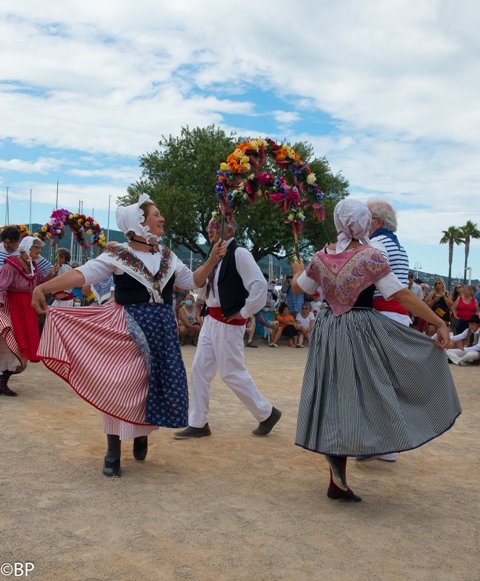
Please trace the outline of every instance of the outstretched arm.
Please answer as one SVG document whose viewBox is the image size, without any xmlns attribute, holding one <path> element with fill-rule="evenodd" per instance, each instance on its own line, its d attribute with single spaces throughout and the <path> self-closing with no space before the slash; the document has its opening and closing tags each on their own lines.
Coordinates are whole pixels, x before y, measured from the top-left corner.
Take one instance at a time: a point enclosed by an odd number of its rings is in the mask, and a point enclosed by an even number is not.
<svg viewBox="0 0 480 581">
<path fill-rule="evenodd" d="M 66 288 L 82 287 L 85 283 L 85 276 L 77 269 L 73 269 L 55 278 L 36 287 L 33 292 L 32 305 L 38 313 L 42 314 L 46 313 L 47 309 L 45 298 L 45 294 L 62 291 Z"/>
</svg>

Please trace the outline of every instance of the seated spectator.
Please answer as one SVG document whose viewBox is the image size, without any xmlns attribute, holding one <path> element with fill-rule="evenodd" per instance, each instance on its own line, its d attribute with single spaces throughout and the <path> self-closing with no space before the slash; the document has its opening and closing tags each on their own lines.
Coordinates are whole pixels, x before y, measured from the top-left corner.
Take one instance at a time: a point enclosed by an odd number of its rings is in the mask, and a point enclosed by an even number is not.
<svg viewBox="0 0 480 581">
<path fill-rule="evenodd" d="M 303 342 L 305 338 L 306 338 L 310 344 L 310 333 L 313 328 L 315 320 L 315 315 L 311 312 L 309 303 L 305 302 L 302 306 L 301 312 L 296 315 L 296 320 L 299 324 L 299 331 L 297 347 L 299 348 L 303 348 Z"/>
<path fill-rule="evenodd" d="M 450 361 L 455 364 L 461 366 L 468 366 L 480 358 L 480 317 L 477 315 L 473 315 L 468 322 L 468 328 L 461 333 L 450 338 L 452 342 L 462 342 L 460 348 L 447 349 L 446 354 Z"/>
<path fill-rule="evenodd" d="M 195 305 L 194 296 L 191 294 L 187 294 L 185 298 L 185 305 L 181 306 L 178 311 L 178 325 L 180 344 L 181 346 L 185 345 L 185 340 L 187 335 L 192 338 L 192 345 L 197 347 L 198 337 L 201 329 L 202 323 L 199 312 Z"/>
<path fill-rule="evenodd" d="M 273 311 L 271 309 L 268 299 L 265 306 L 262 310 L 255 314 L 256 324 L 256 328 L 257 334 L 261 336 L 270 340 L 275 343 L 276 333 L 279 329 L 279 322 L 275 320 Z"/>
<path fill-rule="evenodd" d="M 448 327 L 450 324 L 450 310 L 453 304 L 450 296 L 446 289 L 443 279 L 439 277 L 435 281 L 433 290 L 425 297 L 425 304 L 432 309 L 440 318 L 446 322 Z M 429 324 L 427 326 L 427 335 L 431 337 L 436 333 L 436 326 Z"/>
<path fill-rule="evenodd" d="M 310 308 L 311 312 L 315 315 L 313 316 L 316 317 L 322 307 L 321 293 L 319 291 L 315 291 L 313 295 L 313 300 L 310 304 Z"/>
<path fill-rule="evenodd" d="M 256 316 L 252 315 L 248 317 L 246 324 L 245 334 L 247 335 L 247 345 L 245 346 L 252 348 L 258 348 L 258 344 L 257 346 L 253 341 L 253 336 L 255 332 L 255 317 Z"/>
<path fill-rule="evenodd" d="M 289 309 L 286 303 L 282 303 L 279 308 L 279 313 L 276 318 L 279 323 L 279 329 L 281 332 L 281 336 L 284 336 L 288 338 L 289 344 L 290 347 L 295 348 L 297 344 L 299 332 L 299 324 L 290 313 Z M 275 341 L 269 345 L 272 346 L 277 347 L 278 345 Z"/>
</svg>

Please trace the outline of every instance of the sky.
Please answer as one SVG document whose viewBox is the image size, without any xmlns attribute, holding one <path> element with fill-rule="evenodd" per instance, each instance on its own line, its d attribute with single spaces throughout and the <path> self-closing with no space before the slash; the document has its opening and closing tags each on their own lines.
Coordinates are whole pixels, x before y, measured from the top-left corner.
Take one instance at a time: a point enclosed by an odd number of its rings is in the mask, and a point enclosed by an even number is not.
<svg viewBox="0 0 480 581">
<path fill-rule="evenodd" d="M 445 228 L 464 225 L 468 219 L 480 224 L 479 180 L 480 176 L 480 38 L 478 31 L 480 4 L 474 0 L 341 0 L 255 1 L 231 2 L 178 0 L 96 2 L 24 0 L 0 5 L 0 223 L 6 220 L 6 193 L 8 187 L 10 223 L 30 223 L 30 190 L 32 190 L 32 222 L 47 223 L 56 203 L 57 180 L 59 207 L 78 211 L 79 203 L 105 227 L 115 228 L 116 199 L 141 175 L 138 156 L 156 150 L 161 136 L 178 135 L 182 126 L 201 127 L 213 124 L 242 135 L 312 143 L 316 157 L 326 157 L 334 173 L 340 172 L 348 179 L 350 196 L 363 201 L 375 195 L 391 203 L 398 212 L 398 236 L 410 256 L 411 268 L 446 274 L 448 267 L 448 246 L 438 244 Z M 472 242 L 469 261 L 473 278 L 480 278 L 480 240 Z M 463 273 L 464 246 L 454 247 L 453 276 Z"/>
</svg>

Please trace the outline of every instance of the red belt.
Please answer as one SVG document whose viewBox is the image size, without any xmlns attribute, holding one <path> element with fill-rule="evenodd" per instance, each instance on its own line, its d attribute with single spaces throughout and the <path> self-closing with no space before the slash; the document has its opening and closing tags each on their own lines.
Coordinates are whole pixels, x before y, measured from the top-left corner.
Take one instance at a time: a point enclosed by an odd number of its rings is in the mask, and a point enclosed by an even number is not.
<svg viewBox="0 0 480 581">
<path fill-rule="evenodd" d="M 63 294 L 63 290 L 52 294 L 54 300 L 67 301 L 75 299 L 73 293 L 69 293 L 68 295 L 60 299 L 56 298 L 57 295 Z"/>
<path fill-rule="evenodd" d="M 378 311 L 390 312 L 394 312 L 400 314 L 408 316 L 408 310 L 403 307 L 396 299 L 392 299 L 387 301 L 383 298 L 375 298 L 373 302 L 374 309 Z"/>
<path fill-rule="evenodd" d="M 246 324 L 246 319 L 233 319 L 228 322 L 223 315 L 221 307 L 208 307 L 208 313 L 212 318 L 225 324 L 237 326 L 242 326 Z"/>
</svg>

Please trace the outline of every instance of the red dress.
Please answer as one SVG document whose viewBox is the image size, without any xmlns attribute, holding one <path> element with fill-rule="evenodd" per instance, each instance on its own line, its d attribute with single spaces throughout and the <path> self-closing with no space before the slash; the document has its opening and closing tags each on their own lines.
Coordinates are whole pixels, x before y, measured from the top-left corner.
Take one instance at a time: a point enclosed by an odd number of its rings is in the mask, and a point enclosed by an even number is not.
<svg viewBox="0 0 480 581">
<path fill-rule="evenodd" d="M 0 270 L 0 314 L 0 335 L 5 338 L 6 343 L 11 352 L 19 359 L 22 370 L 25 366 L 27 361 L 37 362 L 41 359 L 36 355 L 40 339 L 37 315 L 31 304 L 33 291 L 36 286 L 44 282 L 46 278 L 38 269 L 34 262 L 34 274 L 29 276 L 23 267 L 19 257 L 13 256 L 5 259 L 4 265 Z"/>
</svg>

